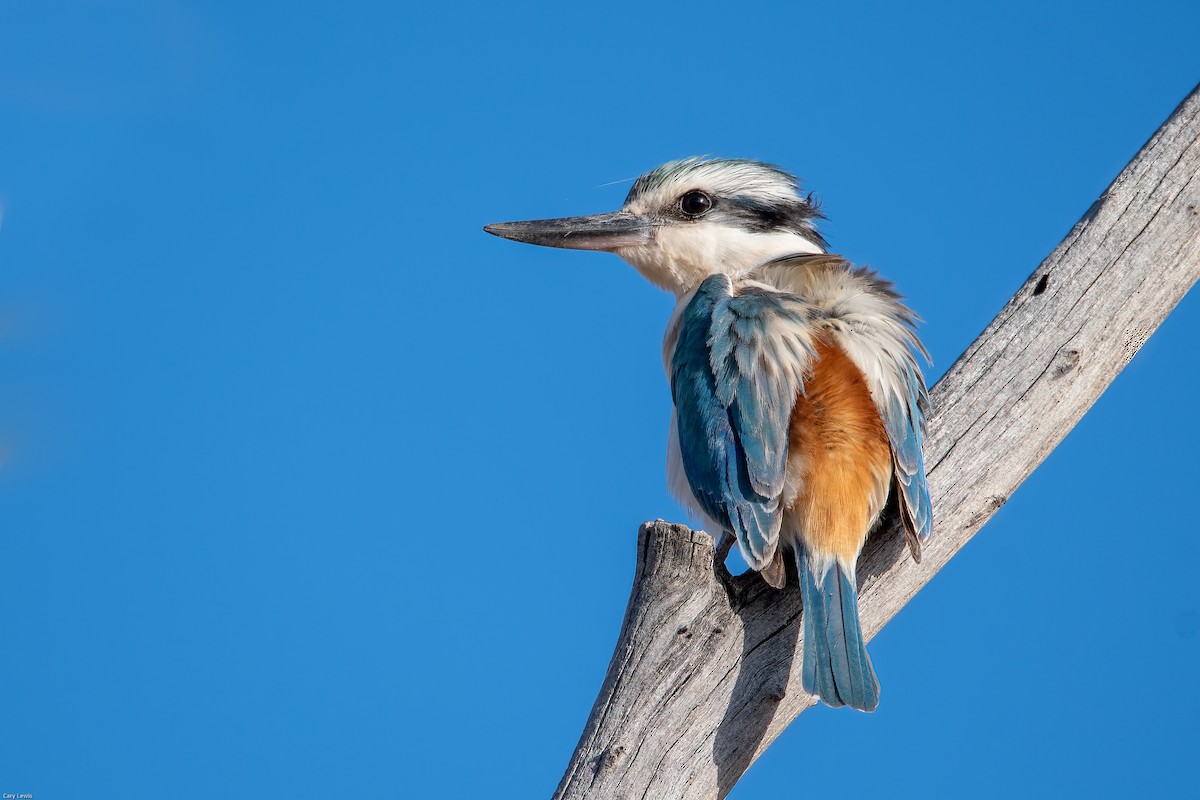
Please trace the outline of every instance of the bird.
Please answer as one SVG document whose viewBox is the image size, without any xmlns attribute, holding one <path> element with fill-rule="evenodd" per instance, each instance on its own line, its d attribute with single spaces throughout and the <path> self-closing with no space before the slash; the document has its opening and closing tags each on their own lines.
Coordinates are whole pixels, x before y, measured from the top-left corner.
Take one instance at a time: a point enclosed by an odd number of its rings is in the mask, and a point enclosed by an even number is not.
<svg viewBox="0 0 1200 800">
<path fill-rule="evenodd" d="M 614 253 L 677 299 L 664 335 L 663 358 L 674 406 L 668 435 L 667 474 L 669 491 L 718 539 L 718 553 L 727 553 L 735 541 L 746 563 L 776 589 L 788 582 L 785 560 L 794 560 L 803 604 L 802 687 L 829 706 L 874 711 L 879 701 L 879 682 L 865 644 L 859 616 L 856 565 L 866 539 L 891 507 L 916 562 L 933 524 L 922 446 L 930 400 L 918 358 L 930 361 L 916 331 L 919 320 L 888 280 L 831 252 L 817 225 L 826 215 L 794 175 L 775 165 L 749 159 L 694 157 L 666 163 L 636 178 L 620 210 L 596 215 L 490 224 L 483 230 L 499 237 L 536 245 Z"/>
</svg>

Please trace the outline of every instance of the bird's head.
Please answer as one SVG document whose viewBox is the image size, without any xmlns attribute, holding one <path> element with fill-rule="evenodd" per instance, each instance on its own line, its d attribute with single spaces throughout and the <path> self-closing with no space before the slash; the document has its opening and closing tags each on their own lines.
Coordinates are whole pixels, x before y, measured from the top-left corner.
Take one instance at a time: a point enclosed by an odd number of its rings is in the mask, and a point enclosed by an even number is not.
<svg viewBox="0 0 1200 800">
<path fill-rule="evenodd" d="M 825 252 L 825 243 L 813 223 L 823 216 L 793 176 L 771 165 L 748 160 L 691 158 L 662 165 L 636 179 L 620 211 L 588 216 L 486 225 L 485 231 L 508 239 L 546 246 L 605 251 L 618 254 L 653 283 L 680 296 L 714 273 L 736 276 L 770 260 L 790 255 Z"/>
</svg>

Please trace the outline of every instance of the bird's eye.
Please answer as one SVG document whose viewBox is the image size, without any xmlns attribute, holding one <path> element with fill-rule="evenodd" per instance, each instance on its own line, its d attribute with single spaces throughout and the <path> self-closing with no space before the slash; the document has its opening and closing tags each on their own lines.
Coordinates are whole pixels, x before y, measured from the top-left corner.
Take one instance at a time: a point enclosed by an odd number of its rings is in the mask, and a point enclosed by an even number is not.
<svg viewBox="0 0 1200 800">
<path fill-rule="evenodd" d="M 680 210 L 688 217 L 698 217 L 703 215 L 709 211 L 713 205 L 712 199 L 704 192 L 694 190 L 684 194 L 680 200 Z"/>
</svg>

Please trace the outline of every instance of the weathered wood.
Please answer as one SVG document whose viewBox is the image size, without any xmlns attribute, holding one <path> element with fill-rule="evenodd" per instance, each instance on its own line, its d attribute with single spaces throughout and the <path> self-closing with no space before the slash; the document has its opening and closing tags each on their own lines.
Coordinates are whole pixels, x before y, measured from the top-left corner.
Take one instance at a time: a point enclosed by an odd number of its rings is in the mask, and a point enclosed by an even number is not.
<svg viewBox="0 0 1200 800">
<path fill-rule="evenodd" d="M 871 638 L 967 542 L 1065 436 L 1200 276 L 1200 87 L 1183 102 L 932 391 L 935 408 L 925 449 L 936 524 L 921 565 L 908 559 L 899 535 L 886 532 L 873 536 L 860 561 L 861 618 L 866 635 Z M 633 592 L 606 680 L 555 798 L 723 798 L 747 768 L 800 712 L 815 702 L 799 688 L 799 593 L 792 587 L 776 593 L 753 574 L 733 577 L 715 559 L 710 536 L 659 520 L 641 527 Z"/>
</svg>

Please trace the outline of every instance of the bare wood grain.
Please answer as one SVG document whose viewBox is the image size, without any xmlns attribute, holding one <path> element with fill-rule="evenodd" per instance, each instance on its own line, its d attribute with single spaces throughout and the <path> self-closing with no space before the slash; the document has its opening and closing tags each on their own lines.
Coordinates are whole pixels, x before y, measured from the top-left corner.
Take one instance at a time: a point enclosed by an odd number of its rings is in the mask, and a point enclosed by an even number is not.
<svg viewBox="0 0 1200 800">
<path fill-rule="evenodd" d="M 1200 276 L 1200 91 L 1198 87 L 1176 110 L 935 387 L 926 454 L 936 525 L 921 565 L 910 561 L 899 536 L 887 531 L 872 537 L 860 561 L 861 616 L 866 636 L 873 637 L 983 525 L 1076 424 Z M 720 798 L 795 717 L 815 702 L 799 688 L 799 593 L 792 587 L 776 593 L 753 574 L 733 577 L 715 561 L 711 536 L 659 520 L 642 526 L 633 589 L 621 633 L 603 687 L 555 798 Z"/>
</svg>

